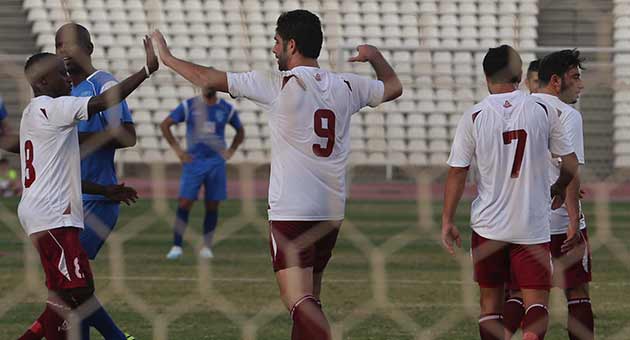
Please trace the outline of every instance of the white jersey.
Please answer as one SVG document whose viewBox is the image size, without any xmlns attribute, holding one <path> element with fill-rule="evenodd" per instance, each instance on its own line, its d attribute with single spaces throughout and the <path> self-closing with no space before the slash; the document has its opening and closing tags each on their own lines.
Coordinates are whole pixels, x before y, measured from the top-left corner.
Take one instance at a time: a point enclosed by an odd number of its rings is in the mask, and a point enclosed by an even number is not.
<svg viewBox="0 0 630 340">
<path fill-rule="evenodd" d="M 83 228 L 83 212 L 81 196 L 80 153 L 78 135 L 76 126 L 79 121 L 88 119 L 87 105 L 90 97 L 64 97 L 52 98 L 45 95 L 33 98 L 25 109 L 21 120 L 20 131 L 21 164 L 23 191 L 18 208 L 18 216 L 23 227 L 29 235 L 34 233 L 61 227 L 74 227 Z"/>
<path fill-rule="evenodd" d="M 490 95 L 464 113 L 458 124 L 448 163 L 451 167 L 469 167 L 474 158 L 477 172 L 477 183 L 478 197 L 472 202 L 471 215 L 471 228 L 484 238 L 518 244 L 538 244 L 550 241 L 549 219 L 550 215 L 549 152 L 559 155 L 568 155 L 573 151 L 558 117 L 536 98 L 518 90 L 510 93 Z"/>
<path fill-rule="evenodd" d="M 559 119 L 565 130 L 569 141 L 573 147 L 580 165 L 585 165 L 584 149 L 583 126 L 582 117 L 580 113 L 571 106 L 563 102 L 555 96 L 539 93 L 533 95 L 544 101 L 550 107 L 550 111 L 554 111 L 558 115 Z M 569 216 L 564 203 L 560 208 L 551 211 L 550 228 L 552 235 L 563 234 L 567 233 L 569 222 Z M 560 175 L 561 158 L 550 156 L 550 183 L 553 184 Z M 584 216 L 581 212 L 581 202 L 580 205 L 580 229 L 586 228 L 586 224 Z"/>
<path fill-rule="evenodd" d="M 375 106 L 381 103 L 384 92 L 384 83 L 352 74 L 336 74 L 319 68 L 300 66 L 284 72 L 253 72 L 227 74 L 229 93 L 235 97 L 244 97 L 253 101 L 267 111 L 271 142 L 271 175 L 269 187 L 269 220 L 295 220 L 300 221 L 339 220 L 344 219 L 346 191 L 345 177 L 350 148 L 350 120 L 352 115 L 366 105 Z"/>
</svg>

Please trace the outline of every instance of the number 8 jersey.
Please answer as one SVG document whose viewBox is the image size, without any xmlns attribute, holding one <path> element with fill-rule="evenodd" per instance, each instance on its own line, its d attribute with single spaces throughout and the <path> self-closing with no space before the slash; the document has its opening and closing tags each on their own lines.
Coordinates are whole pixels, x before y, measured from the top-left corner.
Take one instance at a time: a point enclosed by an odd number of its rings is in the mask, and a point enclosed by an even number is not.
<svg viewBox="0 0 630 340">
<path fill-rule="evenodd" d="M 550 210 L 549 161 L 550 153 L 564 156 L 572 153 L 573 149 L 557 116 L 541 101 L 519 90 L 508 93 L 490 95 L 464 113 L 458 124 L 448 163 L 452 167 L 468 167 L 474 162 L 478 195 L 471 206 L 471 226 L 475 232 L 485 238 L 519 244 L 537 244 L 551 241 L 549 228 Z"/>
<path fill-rule="evenodd" d="M 344 216 L 346 191 L 345 184 L 346 168 L 350 150 L 350 116 L 365 106 L 376 106 L 381 103 L 384 91 L 383 82 L 351 74 L 337 74 L 315 67 L 300 66 L 284 72 L 253 72 L 227 74 L 229 93 L 235 97 L 244 97 L 253 101 L 267 111 L 271 143 L 271 171 L 269 189 L 269 219 L 273 221 L 307 221 L 342 220 Z"/>
<path fill-rule="evenodd" d="M 22 114 L 20 129 L 20 151 L 23 191 L 18 208 L 18 215 L 21 223 L 27 234 L 63 227 L 74 227 L 83 228 L 83 213 L 81 197 L 80 153 L 77 128 L 78 121 L 88 119 L 87 105 L 90 97 L 72 97 L 68 96 L 53 98 L 46 96 L 38 96 L 31 101 Z"/>
</svg>

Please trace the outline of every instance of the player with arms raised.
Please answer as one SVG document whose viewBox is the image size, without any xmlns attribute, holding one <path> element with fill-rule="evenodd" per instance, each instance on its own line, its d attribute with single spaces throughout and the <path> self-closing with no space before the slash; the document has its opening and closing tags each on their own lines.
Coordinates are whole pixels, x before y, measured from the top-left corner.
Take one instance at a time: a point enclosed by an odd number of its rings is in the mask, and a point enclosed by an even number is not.
<svg viewBox="0 0 630 340">
<path fill-rule="evenodd" d="M 469 167 L 476 159 L 478 197 L 472 202 L 471 215 L 472 239 L 471 243 L 475 279 L 480 287 L 480 307 L 479 332 L 482 340 L 503 339 L 504 333 L 502 318 L 505 284 L 514 279 L 522 289 L 526 311 L 523 322 L 524 340 L 544 339 L 548 322 L 547 306 L 551 279 L 549 244 L 550 193 L 548 168 L 550 151 L 562 158 L 561 177 L 551 186 L 556 209 L 563 200 L 566 188 L 577 168 L 577 159 L 557 116 L 543 103 L 518 89 L 522 73 L 522 62 L 517 52 L 506 44 L 489 50 L 482 62 L 490 95 L 464 113 L 458 125 L 448 163 L 450 167 L 447 178 L 442 219 L 442 244 L 453 255 L 453 242 L 461 246 L 460 234 L 453 222 L 456 209 L 464 188 Z"/>
<path fill-rule="evenodd" d="M 147 55 L 146 66 L 119 84 L 97 96 L 91 97 L 70 97 L 71 83 L 62 59 L 54 54 L 42 53 L 31 56 L 25 66 L 25 74 L 33 89 L 35 96 L 24 111 L 21 122 L 20 132 L 21 163 L 23 183 L 23 193 L 18 208 L 19 219 L 39 253 L 46 277 L 46 283 L 49 293 L 45 311 L 36 322 L 43 328 L 43 332 L 47 340 L 65 340 L 71 326 L 68 320 L 69 313 L 86 302 L 99 304 L 93 297 L 94 285 L 88 258 L 79 241 L 79 234 L 83 226 L 83 211 L 81 197 L 82 185 L 84 192 L 102 194 L 104 190 L 101 185 L 81 181 L 79 141 L 77 130 L 77 124 L 121 102 L 159 67 L 150 39 L 144 41 Z M 33 336 L 30 330 L 19 339 L 27 339 Z"/>
<path fill-rule="evenodd" d="M 350 61 L 370 62 L 376 73 L 378 81 L 351 74 L 336 74 L 320 68 L 317 60 L 323 41 L 320 19 L 315 15 L 303 9 L 284 13 L 277 19 L 274 51 L 280 71 L 228 73 L 186 62 L 172 56 L 162 35 L 158 31 L 154 34 L 162 62 L 196 85 L 230 93 L 233 97 L 247 97 L 267 111 L 271 137 L 271 174 L 269 192 L 270 243 L 273 265 L 283 302 L 290 311 L 293 321 L 292 340 L 331 340 L 330 327 L 322 311 L 319 298 L 323 271 L 331 255 L 345 211 L 345 176 L 350 147 L 350 116 L 366 105 L 374 106 L 396 98 L 402 94 L 402 86 L 395 72 L 376 48 L 368 45 L 358 46 L 358 55 Z"/>
</svg>

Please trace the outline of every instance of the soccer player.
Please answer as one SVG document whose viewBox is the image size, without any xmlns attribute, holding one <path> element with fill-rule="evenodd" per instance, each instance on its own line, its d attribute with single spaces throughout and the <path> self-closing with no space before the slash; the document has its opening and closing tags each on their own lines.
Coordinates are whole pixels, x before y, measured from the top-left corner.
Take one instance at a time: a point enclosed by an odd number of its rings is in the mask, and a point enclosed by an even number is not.
<svg viewBox="0 0 630 340">
<path fill-rule="evenodd" d="M 212 240 L 218 217 L 218 210 L 219 202 L 227 198 L 226 169 L 226 161 L 230 159 L 244 139 L 245 133 L 237 112 L 233 106 L 225 100 L 217 98 L 215 89 L 204 89 L 202 96 L 194 97 L 184 101 L 165 118 L 160 127 L 163 135 L 176 153 L 183 165 L 178 204 L 174 226 L 174 244 L 167 255 L 167 259 L 176 259 L 182 256 L 182 241 L 184 232 L 187 225 L 190 211 L 202 185 L 205 189 L 205 204 L 206 210 L 203 227 L 204 241 L 204 246 L 200 251 L 199 256 L 203 258 L 212 258 Z M 170 126 L 186 121 L 186 131 L 188 151 L 184 151 L 171 132 Z M 232 141 L 230 147 L 226 149 L 224 133 L 227 124 L 232 126 L 237 132 Z"/>
<path fill-rule="evenodd" d="M 248 98 L 267 111 L 271 138 L 271 174 L 269 189 L 270 244 L 273 266 L 283 302 L 290 312 L 293 321 L 292 340 L 331 340 L 330 328 L 319 299 L 323 272 L 330 258 L 345 211 L 345 171 L 350 150 L 350 116 L 366 105 L 374 106 L 402 95 L 402 85 L 394 71 L 377 48 L 364 44 L 357 48 L 359 54 L 348 61 L 370 63 L 378 79 L 371 79 L 352 74 L 336 74 L 320 68 L 317 60 L 322 46 L 323 35 L 319 18 L 309 11 L 295 10 L 281 14 L 277 21 L 273 51 L 280 71 L 231 73 L 190 63 L 177 58 L 171 54 L 161 33 L 157 32 L 153 34 L 163 63 L 196 85 L 229 93 L 233 96 Z"/>
<path fill-rule="evenodd" d="M 510 281 L 510 272 L 515 273 L 515 281 L 521 286 L 526 311 L 523 323 L 524 339 L 544 339 L 548 322 L 548 296 L 551 283 L 549 211 L 550 202 L 549 171 L 549 151 L 563 159 L 559 179 L 550 187 L 554 198 L 553 207 L 557 208 L 563 201 L 566 188 L 570 182 L 577 167 L 577 159 L 556 114 L 543 102 L 519 90 L 522 62 L 518 53 L 508 45 L 489 49 L 482 62 L 490 95 L 464 113 L 458 124 L 450 155 L 442 216 L 442 244 L 450 254 L 454 254 L 453 241 L 461 248 L 460 234 L 453 222 L 455 212 L 463 191 L 468 171 L 475 158 L 478 195 L 471 207 L 472 249 L 474 277 L 480 288 L 480 307 L 479 331 L 482 340 L 504 338 L 502 318 L 505 285 Z"/>
<path fill-rule="evenodd" d="M 550 228 L 551 232 L 551 253 L 554 267 L 553 282 L 555 286 L 563 289 L 568 303 L 568 332 L 570 340 L 585 340 L 594 338 L 594 323 L 588 285 L 591 280 L 591 255 L 587 244 L 588 238 L 585 220 L 578 200 L 580 183 L 578 170 L 567 190 L 566 204 L 551 212 Z M 568 104 L 575 104 L 584 86 L 579 74 L 584 59 L 580 57 L 580 52 L 576 50 L 562 50 L 551 54 L 542 59 L 539 72 L 541 89 L 534 96 L 545 102 L 558 116 L 574 149 L 580 166 L 585 163 L 584 154 L 583 127 L 581 114 Z M 507 336 L 509 339 L 519 327 L 523 315 L 522 298 L 517 286 L 512 286 L 518 291 L 512 291 L 505 308 L 505 321 Z M 550 179 L 554 180 L 558 177 L 560 160 L 553 154 L 550 166 Z M 572 244 L 566 240 L 571 240 L 579 244 Z"/>
<path fill-rule="evenodd" d="M 525 83 L 531 94 L 538 92 L 540 87 L 539 80 L 539 70 L 540 60 L 538 59 L 530 62 L 527 72 L 526 77 Z"/>
<path fill-rule="evenodd" d="M 70 326 L 67 318 L 75 309 L 86 302 L 92 304 L 90 310 L 103 309 L 93 296 L 94 285 L 87 255 L 79 240 L 79 233 L 83 226 L 83 209 L 80 195 L 82 191 L 97 194 L 105 194 L 107 190 L 101 185 L 81 180 L 79 141 L 76 127 L 81 120 L 86 120 L 123 100 L 159 67 L 150 38 L 146 38 L 144 42 L 147 58 L 145 67 L 110 89 L 95 97 L 70 97 L 71 83 L 63 60 L 58 56 L 47 53 L 40 53 L 30 57 L 25 66 L 25 74 L 33 89 L 35 96 L 24 111 L 20 128 L 21 163 L 23 182 L 23 193 L 18 209 L 18 216 L 23 227 L 38 250 L 45 274 L 49 295 L 45 311 L 20 339 L 38 339 L 40 331 L 49 340 L 65 339 Z M 106 339 L 125 339 L 125 335 L 111 329 L 103 334 Z M 134 194 L 122 187 L 113 185 L 121 190 L 116 194 L 122 200 Z M 80 331 L 85 335 L 85 323 Z"/>
</svg>

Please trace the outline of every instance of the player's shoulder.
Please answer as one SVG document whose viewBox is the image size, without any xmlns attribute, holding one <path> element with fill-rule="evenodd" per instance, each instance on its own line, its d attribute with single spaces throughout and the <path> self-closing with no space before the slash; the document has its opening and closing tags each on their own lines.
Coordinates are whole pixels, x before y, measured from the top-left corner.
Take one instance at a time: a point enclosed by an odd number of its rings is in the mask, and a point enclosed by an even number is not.
<svg viewBox="0 0 630 340">
<path fill-rule="evenodd" d="M 93 75 L 91 78 L 94 81 L 98 83 L 104 83 L 112 81 L 117 82 L 117 80 L 114 75 L 106 71 L 101 70 L 97 70 Z"/>
<path fill-rule="evenodd" d="M 463 114 L 461 119 L 465 119 L 469 120 L 474 123 L 475 123 L 478 117 L 485 112 L 490 110 L 487 103 L 483 100 L 482 100 L 465 110 Z"/>
<path fill-rule="evenodd" d="M 220 98 L 217 103 L 221 108 L 225 110 L 230 111 L 234 109 L 234 105 L 223 98 Z"/>
</svg>

